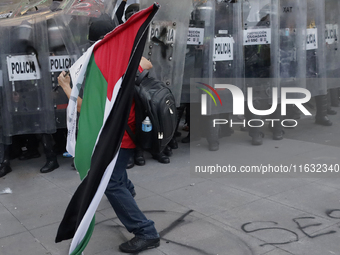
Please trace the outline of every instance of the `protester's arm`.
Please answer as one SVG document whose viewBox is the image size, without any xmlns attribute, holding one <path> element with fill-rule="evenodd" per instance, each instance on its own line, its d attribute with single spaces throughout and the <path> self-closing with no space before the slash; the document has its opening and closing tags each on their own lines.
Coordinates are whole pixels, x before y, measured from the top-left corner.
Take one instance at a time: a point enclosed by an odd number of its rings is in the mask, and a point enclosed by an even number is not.
<svg viewBox="0 0 340 255">
<path fill-rule="evenodd" d="M 61 86 L 65 93 L 68 98 L 70 98 L 72 89 L 71 90 L 70 82 L 70 78 L 69 74 L 65 76 L 66 72 L 64 71 L 62 71 L 58 77 L 58 84 Z M 78 97 L 77 102 L 77 110 L 79 113 L 81 108 L 82 102 L 82 98 Z"/>
<path fill-rule="evenodd" d="M 70 82 L 70 78 L 69 74 L 65 76 L 66 72 L 64 71 L 62 71 L 58 77 L 58 83 L 62 88 L 68 98 L 70 98 L 72 89 L 71 90 Z M 140 66 L 144 69 L 143 70 L 147 69 L 151 69 L 153 67 L 150 61 L 149 61 L 145 58 L 143 56 L 140 62 Z M 82 98 L 80 97 L 78 97 L 77 102 L 77 110 L 79 113 L 81 108 L 82 102 Z"/>
<path fill-rule="evenodd" d="M 119 6 L 116 11 L 115 16 L 116 16 L 119 23 L 119 24 L 123 24 L 124 23 L 122 19 L 124 12 L 127 0 L 122 0 L 121 4 Z"/>
<path fill-rule="evenodd" d="M 147 69 L 148 70 L 152 68 L 153 66 L 151 62 L 144 57 L 143 56 L 140 62 L 140 65 L 144 71 L 145 70 Z"/>
</svg>

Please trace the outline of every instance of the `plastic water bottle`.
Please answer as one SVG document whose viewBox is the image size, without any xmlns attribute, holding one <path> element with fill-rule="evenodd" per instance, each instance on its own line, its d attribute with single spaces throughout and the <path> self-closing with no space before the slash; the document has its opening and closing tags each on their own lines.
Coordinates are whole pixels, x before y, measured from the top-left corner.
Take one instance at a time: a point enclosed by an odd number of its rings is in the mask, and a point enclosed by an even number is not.
<svg viewBox="0 0 340 255">
<path fill-rule="evenodd" d="M 150 132 L 152 129 L 152 124 L 148 116 L 146 116 L 146 117 L 142 123 L 142 131 L 146 132 Z"/>
<path fill-rule="evenodd" d="M 152 124 L 148 116 L 147 116 L 142 123 L 142 130 L 140 138 L 141 143 L 144 149 L 151 149 L 152 147 L 152 131 L 151 133 L 152 128 Z"/>
</svg>

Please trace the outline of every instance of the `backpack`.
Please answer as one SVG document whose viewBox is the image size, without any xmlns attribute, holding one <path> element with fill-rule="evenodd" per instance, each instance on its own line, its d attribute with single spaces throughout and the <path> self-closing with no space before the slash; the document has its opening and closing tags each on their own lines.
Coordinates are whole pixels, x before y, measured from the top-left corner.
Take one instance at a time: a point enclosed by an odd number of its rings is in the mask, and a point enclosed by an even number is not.
<svg viewBox="0 0 340 255">
<path fill-rule="evenodd" d="M 172 138 L 176 129 L 177 119 L 177 112 L 175 99 L 171 91 L 164 83 L 149 76 L 147 70 L 145 70 L 141 73 L 137 72 L 135 83 L 134 99 L 135 101 L 136 131 L 136 133 L 133 138 L 131 130 L 127 129 L 128 133 L 133 139 L 136 145 L 153 153 L 159 153 L 163 151 Z M 149 133 L 142 130 L 142 121 L 148 116 L 152 125 L 152 129 Z"/>
</svg>

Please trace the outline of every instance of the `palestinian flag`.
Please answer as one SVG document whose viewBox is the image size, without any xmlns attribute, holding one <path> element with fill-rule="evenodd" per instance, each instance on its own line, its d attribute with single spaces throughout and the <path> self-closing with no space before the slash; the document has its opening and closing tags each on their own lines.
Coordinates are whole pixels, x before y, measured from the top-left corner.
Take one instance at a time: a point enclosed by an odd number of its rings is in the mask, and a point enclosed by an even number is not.
<svg viewBox="0 0 340 255">
<path fill-rule="evenodd" d="M 154 5 L 135 14 L 125 23 L 119 26 L 90 48 L 72 67 L 70 71 L 74 87 L 72 91 L 68 108 L 68 131 L 71 139 L 68 143 L 68 151 L 75 156 L 75 165 L 80 175 L 82 181 L 72 198 L 67 208 L 57 233 L 56 242 L 73 238 L 69 253 L 73 255 L 81 254 L 88 242 L 93 231 L 95 221 L 94 214 L 103 195 L 113 171 L 127 123 L 133 98 L 134 80 L 144 48 L 147 35 L 147 28 L 153 17 L 159 8 L 159 4 Z M 71 141 L 75 138 L 76 122 L 76 102 L 82 82 L 86 75 L 86 79 L 79 123 L 79 128 L 76 145 Z"/>
</svg>

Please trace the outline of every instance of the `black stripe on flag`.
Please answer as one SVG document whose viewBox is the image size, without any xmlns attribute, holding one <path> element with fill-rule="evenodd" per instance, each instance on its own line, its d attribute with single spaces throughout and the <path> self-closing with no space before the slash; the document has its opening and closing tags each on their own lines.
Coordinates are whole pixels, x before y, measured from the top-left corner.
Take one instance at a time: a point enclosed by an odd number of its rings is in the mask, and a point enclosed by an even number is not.
<svg viewBox="0 0 340 255">
<path fill-rule="evenodd" d="M 59 227 L 55 241 L 58 242 L 73 238 L 74 235 L 89 206 L 96 192 L 106 168 L 111 162 L 118 151 L 125 131 L 131 107 L 133 96 L 135 76 L 142 56 L 146 41 L 147 35 L 147 28 L 158 9 L 160 5 L 154 4 L 153 10 L 146 20 L 141 26 L 138 31 L 134 42 L 133 51 L 130 57 L 130 62 L 123 78 L 121 88 L 117 96 L 116 101 L 109 115 L 99 138 L 91 159 L 91 166 L 86 177 L 78 187 L 69 204 Z"/>
</svg>

